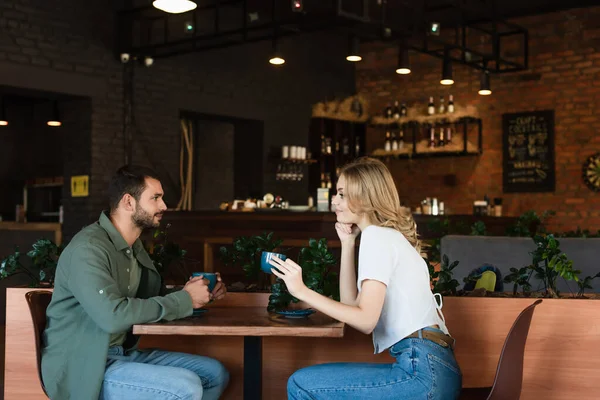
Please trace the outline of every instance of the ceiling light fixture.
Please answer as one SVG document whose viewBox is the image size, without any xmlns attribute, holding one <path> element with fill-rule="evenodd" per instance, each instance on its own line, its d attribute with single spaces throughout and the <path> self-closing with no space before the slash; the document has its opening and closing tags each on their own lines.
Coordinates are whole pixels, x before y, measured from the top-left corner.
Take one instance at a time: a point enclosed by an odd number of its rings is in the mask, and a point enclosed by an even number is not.
<svg viewBox="0 0 600 400">
<path fill-rule="evenodd" d="M 360 41 L 358 37 L 352 34 L 349 38 L 349 49 L 347 57 L 346 55 L 346 60 L 352 62 L 358 62 L 362 60 L 362 58 L 359 53 Z"/>
<path fill-rule="evenodd" d="M 488 70 L 484 69 L 481 74 L 480 81 L 480 88 L 478 92 L 479 95 L 491 95 L 492 93 L 490 81 L 490 75 Z"/>
<path fill-rule="evenodd" d="M 51 119 L 47 121 L 47 125 L 53 127 L 60 127 L 62 124 L 60 118 L 58 106 L 58 102 L 54 100 L 53 105 L 53 114 Z"/>
<path fill-rule="evenodd" d="M 270 64 L 278 66 L 283 65 L 285 62 L 285 58 L 284 60 L 283 56 L 279 50 L 278 41 L 276 37 L 274 37 L 273 42 L 273 51 L 269 61 Z"/>
<path fill-rule="evenodd" d="M 445 50 L 444 54 L 443 65 L 442 78 L 439 82 L 443 85 L 450 85 L 454 84 L 453 76 L 453 72 L 451 59 L 450 59 L 448 50 Z"/>
<path fill-rule="evenodd" d="M 407 46 L 402 42 L 399 47 L 398 54 L 398 63 L 396 71 L 397 74 L 405 75 L 411 73 L 410 60 Z"/>
<path fill-rule="evenodd" d="M 153 6 L 158 9 L 165 12 L 169 13 L 176 14 L 187 12 L 196 9 L 197 5 L 194 1 L 186 0 L 153 0 Z"/>
<path fill-rule="evenodd" d="M 0 126 L 6 126 L 8 125 L 8 121 L 6 117 L 6 112 L 4 99 L 2 98 L 0 98 Z"/>
</svg>

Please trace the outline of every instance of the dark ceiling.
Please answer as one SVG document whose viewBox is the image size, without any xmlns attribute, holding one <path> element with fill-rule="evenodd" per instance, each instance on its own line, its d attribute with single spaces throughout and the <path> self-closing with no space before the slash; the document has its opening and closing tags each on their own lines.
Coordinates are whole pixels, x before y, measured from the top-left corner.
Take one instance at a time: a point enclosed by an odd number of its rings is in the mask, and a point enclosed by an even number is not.
<svg viewBox="0 0 600 400">
<path fill-rule="evenodd" d="M 512 18 L 516 17 L 542 14 L 574 8 L 587 7 L 598 5 L 600 3 L 596 0 L 516 0 L 506 0 L 502 1 L 497 1 L 496 6 L 500 15 L 505 18 Z"/>
<path fill-rule="evenodd" d="M 150 0 L 135 0 L 134 9 L 120 12 L 120 52 L 130 52 L 158 57 L 247 43 L 252 41 L 271 40 L 275 37 L 295 35 L 299 33 L 331 29 L 345 30 L 367 41 L 392 40 L 407 38 L 416 39 L 425 35 L 431 22 L 440 22 L 442 27 L 457 31 L 466 26 L 474 27 L 486 21 L 502 22 L 517 17 L 540 14 L 574 8 L 597 5 L 599 0 L 376 0 L 302 0 L 304 12 L 292 12 L 291 0 L 195 0 L 198 6 L 196 10 L 181 14 L 167 14 L 152 7 Z M 184 24 L 195 26 L 193 31 L 183 31 Z M 503 34 L 502 30 L 495 28 L 491 35 Z"/>
</svg>

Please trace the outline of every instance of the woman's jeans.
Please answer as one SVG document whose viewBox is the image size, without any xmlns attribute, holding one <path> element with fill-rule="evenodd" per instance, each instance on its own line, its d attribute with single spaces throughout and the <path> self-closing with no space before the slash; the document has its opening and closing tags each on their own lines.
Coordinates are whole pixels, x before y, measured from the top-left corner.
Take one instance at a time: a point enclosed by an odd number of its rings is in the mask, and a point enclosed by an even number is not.
<svg viewBox="0 0 600 400">
<path fill-rule="evenodd" d="M 218 399 L 227 385 L 229 378 L 229 373 L 219 361 L 206 357 L 196 355 L 156 350 L 142 351 L 137 350 L 129 351 L 124 351 L 122 346 L 114 346 L 109 349 L 107 364 L 100 399 L 131 400 L 211 400 Z"/>
<path fill-rule="evenodd" d="M 432 400 L 453 400 L 459 398 L 462 382 L 462 376 L 452 350 L 425 339 L 417 338 L 404 338 L 389 349 L 390 354 L 397 360 L 394 364 L 341 363 L 317 365 L 298 370 L 289 378 L 287 387 L 289 400 L 311 399 L 328 400 L 342 400 L 349 399 L 366 400 L 370 399 L 383 400 L 391 399 Z"/>
</svg>

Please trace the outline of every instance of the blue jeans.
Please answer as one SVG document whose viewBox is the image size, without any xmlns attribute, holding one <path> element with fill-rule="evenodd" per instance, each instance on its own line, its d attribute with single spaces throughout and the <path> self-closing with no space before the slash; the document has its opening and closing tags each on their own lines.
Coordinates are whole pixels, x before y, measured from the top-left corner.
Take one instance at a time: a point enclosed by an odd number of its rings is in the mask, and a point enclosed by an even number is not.
<svg viewBox="0 0 600 400">
<path fill-rule="evenodd" d="M 196 355 L 156 350 L 142 351 L 138 350 L 124 351 L 123 346 L 114 346 L 109 349 L 107 364 L 102 388 L 99 400 L 117 399 L 138 400 L 146 399 L 175 400 L 209 400 L 218 399 L 226 387 L 229 380 L 229 373 L 219 361 L 206 357 Z"/>
<path fill-rule="evenodd" d="M 388 351 L 397 361 L 392 364 L 344 363 L 325 364 L 308 367 L 297 371 L 289 378 L 287 387 L 289 400 L 304 400 L 308 399 L 319 400 L 347 400 L 351 399 L 362 400 L 374 399 L 379 400 L 395 399 L 426 400 L 453 400 L 459 398 L 462 382 L 462 376 L 452 350 L 425 339 L 415 338 L 405 338 L 392 346 Z"/>
</svg>

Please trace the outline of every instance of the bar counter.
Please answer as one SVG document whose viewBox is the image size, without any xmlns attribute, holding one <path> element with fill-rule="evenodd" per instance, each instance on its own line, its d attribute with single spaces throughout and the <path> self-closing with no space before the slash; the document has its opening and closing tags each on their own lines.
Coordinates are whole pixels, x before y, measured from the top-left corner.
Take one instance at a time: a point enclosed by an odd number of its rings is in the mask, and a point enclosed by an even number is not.
<svg viewBox="0 0 600 400">
<path fill-rule="evenodd" d="M 336 218 L 333 212 L 295 212 L 283 210 L 272 211 L 238 212 L 214 211 L 169 211 L 165 213 L 162 226 L 169 224 L 168 233 L 169 239 L 187 251 L 187 260 L 196 260 L 196 270 L 210 271 L 223 269 L 215 255 L 220 246 L 230 244 L 235 237 L 257 235 L 267 232 L 274 232 L 274 236 L 284 240 L 282 248 L 298 248 L 307 246 L 309 238 L 319 239 L 326 238 L 330 248 L 334 250 L 340 245 L 334 226 Z M 484 221 L 488 234 L 503 235 L 507 227 L 515 223 L 517 217 L 498 217 L 463 215 L 449 215 L 435 216 L 414 214 L 421 240 L 427 241 L 440 237 L 439 230 L 431 228 L 436 220 L 448 219 L 452 225 L 456 226 L 460 224 L 469 228 L 477 221 Z M 241 278 L 241 271 L 239 276 L 232 276 L 228 280 Z M 229 272 L 235 275 L 235 270 Z M 178 276 L 176 282 L 182 279 Z"/>
</svg>

